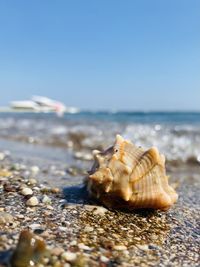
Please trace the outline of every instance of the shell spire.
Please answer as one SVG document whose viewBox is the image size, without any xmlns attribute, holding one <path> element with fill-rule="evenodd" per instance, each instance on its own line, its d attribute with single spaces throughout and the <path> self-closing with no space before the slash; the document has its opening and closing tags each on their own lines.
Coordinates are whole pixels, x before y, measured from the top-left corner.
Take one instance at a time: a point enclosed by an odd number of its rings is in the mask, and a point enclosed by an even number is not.
<svg viewBox="0 0 200 267">
<path fill-rule="evenodd" d="M 114 145 L 103 152 L 97 151 L 93 152 L 95 160 L 92 168 L 87 179 L 87 187 L 90 195 L 99 199 L 105 206 L 113 208 L 123 208 L 131 210 L 141 208 L 148 208 L 166 210 L 172 206 L 177 200 L 178 196 L 174 189 L 168 184 L 168 177 L 166 176 L 165 165 L 165 159 L 164 155 L 161 155 L 156 147 L 153 147 L 146 151 L 142 148 L 136 146 L 129 141 L 125 140 L 118 134 Z"/>
</svg>

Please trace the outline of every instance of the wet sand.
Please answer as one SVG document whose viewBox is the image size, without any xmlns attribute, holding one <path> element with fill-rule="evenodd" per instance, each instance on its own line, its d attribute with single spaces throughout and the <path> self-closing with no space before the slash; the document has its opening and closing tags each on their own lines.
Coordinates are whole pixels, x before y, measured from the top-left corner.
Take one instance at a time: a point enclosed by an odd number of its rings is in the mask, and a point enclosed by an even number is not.
<svg viewBox="0 0 200 267">
<path fill-rule="evenodd" d="M 0 140 L 0 151 L 9 150 L 10 154 L 5 152 L 5 158 L 0 161 L 0 189 L 1 193 L 0 204 L 0 266 L 8 266 L 9 259 L 16 247 L 21 230 L 27 229 L 44 239 L 48 250 L 48 256 L 46 255 L 34 266 L 95 266 L 199 266 L 200 228 L 200 210 L 199 206 L 200 198 L 200 165 L 194 164 L 167 165 L 170 182 L 176 184 L 179 195 L 179 201 L 167 212 L 154 211 L 139 211 L 130 213 L 119 211 L 111 211 L 88 199 L 83 188 L 79 186 L 93 162 L 74 159 L 73 154 L 69 150 L 45 147 L 10 141 Z M 30 196 L 22 196 L 21 191 L 23 187 L 30 188 L 39 203 L 33 207 L 26 205 Z"/>
</svg>

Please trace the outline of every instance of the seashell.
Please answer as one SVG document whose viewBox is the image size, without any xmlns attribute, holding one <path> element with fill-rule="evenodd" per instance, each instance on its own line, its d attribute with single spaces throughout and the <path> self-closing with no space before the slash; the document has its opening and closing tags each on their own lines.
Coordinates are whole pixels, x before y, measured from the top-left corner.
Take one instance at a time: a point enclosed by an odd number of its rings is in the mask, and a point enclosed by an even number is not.
<svg viewBox="0 0 200 267">
<path fill-rule="evenodd" d="M 117 135 L 115 145 L 102 152 L 95 150 L 93 152 L 95 160 L 94 164 L 86 179 L 87 189 L 90 195 L 91 196 L 96 198 L 106 206 L 110 208 L 123 208 L 131 210 L 133 209 L 146 208 L 165 210 L 169 209 L 177 200 L 178 196 L 174 189 L 168 184 L 168 177 L 166 176 L 165 163 L 165 159 L 164 155 L 160 154 L 155 146 L 146 151 L 140 147 L 138 147 L 129 141 L 125 140 L 119 135 Z"/>
</svg>

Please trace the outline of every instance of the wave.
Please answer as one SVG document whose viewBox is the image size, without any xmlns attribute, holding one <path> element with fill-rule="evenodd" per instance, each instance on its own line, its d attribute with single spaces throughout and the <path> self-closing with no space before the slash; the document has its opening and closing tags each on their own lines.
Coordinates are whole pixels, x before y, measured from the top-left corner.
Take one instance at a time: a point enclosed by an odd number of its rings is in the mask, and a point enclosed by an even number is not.
<svg viewBox="0 0 200 267">
<path fill-rule="evenodd" d="M 62 118 L 57 118 L 54 116 L 38 114 L 34 115 L 21 114 L 15 115 L 11 114 L 0 116 L 0 137 L 33 143 L 55 146 L 59 146 L 70 149 L 73 151 L 86 151 L 90 153 L 92 149 L 104 149 L 113 143 L 114 137 L 118 133 L 138 145 L 148 148 L 152 146 L 158 147 L 161 152 L 166 155 L 168 161 L 173 162 L 181 161 L 182 162 L 200 162 L 200 132 L 199 113 L 195 113 L 195 118 L 190 113 L 183 123 L 183 118 L 175 121 L 173 116 L 167 119 L 161 119 L 159 114 L 154 115 L 153 120 L 149 119 L 144 121 L 140 113 L 138 120 L 129 119 L 130 114 L 120 114 L 120 119 L 112 119 L 117 114 L 90 114 L 82 113 L 76 114 Z M 159 119 L 154 116 L 160 117 Z M 176 112 L 176 117 L 178 116 Z"/>
</svg>

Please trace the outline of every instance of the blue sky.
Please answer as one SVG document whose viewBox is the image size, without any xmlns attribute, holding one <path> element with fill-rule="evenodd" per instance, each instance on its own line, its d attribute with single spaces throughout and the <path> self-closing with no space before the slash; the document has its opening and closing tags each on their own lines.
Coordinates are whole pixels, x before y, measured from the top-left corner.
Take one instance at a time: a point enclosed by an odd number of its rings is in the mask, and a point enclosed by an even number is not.
<svg viewBox="0 0 200 267">
<path fill-rule="evenodd" d="M 157 0 L 66 0 L 53 1 L 49 0 L 16 1 L 0 0 L 0 105 L 7 105 L 9 101 L 29 98 L 32 94 L 45 95 L 62 101 L 67 104 L 87 109 L 156 110 L 200 110 L 200 1 L 170 0 L 165 1 Z"/>
</svg>

